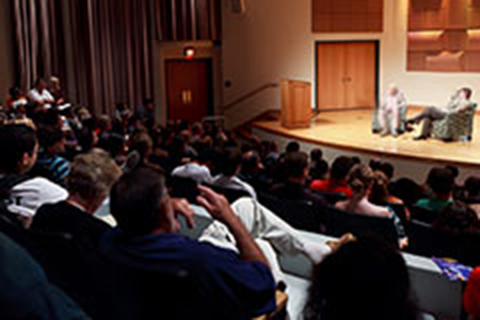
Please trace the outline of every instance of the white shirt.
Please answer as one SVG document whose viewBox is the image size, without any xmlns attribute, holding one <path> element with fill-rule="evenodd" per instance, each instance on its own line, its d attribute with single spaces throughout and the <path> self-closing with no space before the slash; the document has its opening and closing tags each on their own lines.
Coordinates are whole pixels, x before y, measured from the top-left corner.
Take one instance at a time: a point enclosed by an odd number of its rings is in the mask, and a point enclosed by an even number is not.
<svg viewBox="0 0 480 320">
<path fill-rule="evenodd" d="M 32 101 L 39 104 L 44 104 L 45 108 L 50 108 L 51 106 L 50 104 L 45 102 L 54 101 L 54 99 L 50 92 L 46 89 L 44 89 L 41 94 L 36 88 L 34 88 L 28 92 L 28 98 Z"/>
<path fill-rule="evenodd" d="M 223 175 L 219 175 L 214 178 L 213 183 L 214 185 L 225 188 L 237 190 L 241 190 L 245 191 L 250 194 L 250 195 L 253 199 L 257 199 L 257 196 L 255 190 L 252 186 L 235 176 L 231 177 L 228 177 Z"/>
<path fill-rule="evenodd" d="M 172 176 L 182 178 L 188 178 L 192 179 L 198 183 L 212 183 L 212 178 L 211 173 L 208 167 L 204 165 L 201 165 L 197 163 L 189 163 L 178 167 L 173 170 Z"/>
<path fill-rule="evenodd" d="M 33 178 L 17 185 L 12 188 L 10 195 L 10 203 L 8 206 L 8 210 L 16 214 L 29 218 L 33 217 L 38 209 L 45 204 L 55 203 L 66 200 L 68 196 L 68 192 L 60 186 L 43 178 Z"/>
</svg>

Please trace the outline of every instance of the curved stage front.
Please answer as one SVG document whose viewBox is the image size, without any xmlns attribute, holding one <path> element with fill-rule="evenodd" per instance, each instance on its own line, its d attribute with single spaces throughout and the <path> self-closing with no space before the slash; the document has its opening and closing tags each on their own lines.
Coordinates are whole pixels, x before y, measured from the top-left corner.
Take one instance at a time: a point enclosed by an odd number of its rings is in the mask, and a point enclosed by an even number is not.
<svg viewBox="0 0 480 320">
<path fill-rule="evenodd" d="M 280 148 L 284 147 L 288 141 L 297 140 L 303 144 L 306 151 L 316 147 L 323 149 L 327 160 L 331 160 L 338 155 L 342 154 L 359 156 L 362 160 L 367 161 L 373 158 L 378 158 L 394 163 L 397 169 L 397 176 L 408 176 L 422 183 L 429 169 L 433 166 L 452 164 L 458 166 L 461 170 L 461 178 L 474 174 L 480 175 L 480 115 L 476 116 L 473 140 L 469 142 L 457 142 L 447 143 L 433 139 L 425 141 L 414 141 L 413 139 L 419 132 L 419 126 L 415 132 L 405 134 L 397 138 L 389 137 L 382 138 L 378 135 L 374 135 L 371 131 L 372 110 L 356 110 L 350 111 L 323 112 L 316 117 L 310 128 L 290 130 L 282 127 L 279 121 L 260 121 L 253 124 L 254 132 L 263 138 L 274 139 L 279 143 Z M 413 115 L 418 109 L 410 110 Z"/>
</svg>

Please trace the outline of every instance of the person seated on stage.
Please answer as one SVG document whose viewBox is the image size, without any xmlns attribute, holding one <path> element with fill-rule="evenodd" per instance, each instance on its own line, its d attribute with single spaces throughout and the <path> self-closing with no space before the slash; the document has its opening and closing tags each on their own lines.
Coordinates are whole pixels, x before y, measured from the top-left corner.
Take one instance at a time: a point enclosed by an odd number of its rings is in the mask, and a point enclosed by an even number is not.
<svg viewBox="0 0 480 320">
<path fill-rule="evenodd" d="M 452 195 L 454 184 L 454 179 L 452 174 L 450 170 L 446 168 L 433 168 L 430 172 L 428 176 L 426 184 L 430 195 L 428 198 L 421 199 L 415 204 L 419 207 L 433 211 L 438 212 L 445 208 L 449 204 L 453 203 L 453 199 Z"/>
<path fill-rule="evenodd" d="M 159 317 L 170 319 L 247 319 L 271 312 L 275 309 L 275 282 L 267 259 L 249 232 L 230 206 L 226 198 L 215 193 L 208 188 L 200 187 L 200 196 L 196 199 L 214 219 L 221 222 L 234 240 L 237 252 L 219 247 L 209 243 L 192 240 L 177 233 L 180 225 L 177 216 L 185 217 L 190 227 L 194 227 L 193 212 L 187 201 L 169 198 L 163 173 L 153 168 L 143 167 L 132 170 L 121 177 L 113 187 L 111 193 L 111 212 L 118 223 L 118 227 L 108 232 L 102 239 L 101 254 L 113 263 L 111 267 L 123 271 L 108 278 L 115 284 L 114 297 L 110 306 L 108 300 L 102 306 L 108 310 L 110 318 L 124 319 L 152 317 L 157 311 Z M 181 300 L 169 305 L 162 305 L 170 297 L 176 297 Z M 158 287 L 159 281 L 163 281 L 167 276 L 170 281 L 162 287 Z M 138 280 L 137 274 L 141 275 L 142 283 L 131 283 Z M 182 287 L 186 287 L 186 291 L 178 292 Z"/>
<path fill-rule="evenodd" d="M 435 107 L 435 106 L 428 107 L 422 112 L 416 116 L 406 122 L 410 125 L 415 124 L 420 124 L 423 120 L 423 125 L 421 134 L 414 139 L 417 140 L 425 140 L 430 138 L 434 121 L 443 120 L 448 114 L 459 112 L 468 109 L 472 104 L 471 98 L 473 91 L 469 88 L 462 88 L 455 93 L 451 98 L 447 106 L 444 108 Z"/>
<path fill-rule="evenodd" d="M 67 179 L 67 188 L 69 195 L 66 200 L 53 204 L 47 204 L 42 206 L 38 211 L 33 220 L 31 230 L 44 233 L 68 233 L 74 237 L 82 240 L 81 242 L 89 248 L 94 249 L 98 247 L 100 239 L 104 232 L 110 229 L 109 225 L 94 217 L 93 215 L 109 195 L 110 189 L 115 182 L 121 175 L 121 170 L 110 156 L 103 150 L 97 149 L 78 156 L 73 161 L 70 173 Z"/>
<path fill-rule="evenodd" d="M 339 248 L 337 252 L 328 257 L 314 269 L 312 282 L 303 316 L 304 320 L 315 320 L 319 319 L 338 320 L 365 319 L 374 320 L 419 320 L 419 314 L 412 295 L 410 278 L 406 263 L 402 255 L 383 242 L 373 239 L 363 237 L 345 244 Z"/>
<path fill-rule="evenodd" d="M 221 156 L 222 160 L 220 164 L 220 174 L 216 176 L 213 180 L 213 185 L 229 189 L 240 190 L 247 192 L 252 198 L 257 199 L 257 194 L 253 187 L 238 177 L 241 167 L 242 156 L 240 152 L 237 148 L 226 148 Z"/>
<path fill-rule="evenodd" d="M 55 99 L 52 95 L 47 89 L 47 84 L 44 79 L 40 78 L 35 83 L 33 88 L 28 92 L 27 97 L 30 102 L 39 106 L 47 109 L 51 108 L 54 103 L 55 103 Z"/>
<path fill-rule="evenodd" d="M 378 118 L 381 129 L 381 136 L 384 137 L 390 134 L 395 137 L 398 136 L 401 123 L 400 114 L 401 109 L 407 107 L 407 103 L 404 95 L 395 84 L 391 84 L 388 89 L 383 102 L 378 111 Z"/>
<path fill-rule="evenodd" d="M 308 154 L 301 152 L 291 152 L 286 155 L 283 164 L 288 170 L 286 171 L 287 179 L 285 182 L 279 183 L 273 186 L 271 191 L 274 196 L 284 199 L 303 201 L 313 201 L 321 203 L 325 202 L 322 197 L 311 192 L 305 185 L 308 174 L 308 169 L 309 165 L 308 160 Z"/>
<path fill-rule="evenodd" d="M 394 224 L 396 228 L 399 240 L 399 246 L 402 248 L 408 245 L 408 238 L 406 237 L 404 228 L 399 218 L 389 207 L 381 206 L 372 203 L 369 199 L 372 193 L 372 189 L 375 183 L 375 179 L 376 177 L 373 170 L 368 165 L 356 165 L 350 172 L 347 179 L 349 185 L 352 191 L 352 197 L 345 201 L 338 202 L 335 206 L 336 208 L 346 212 L 368 216 L 389 218 L 393 219 Z"/>
<path fill-rule="evenodd" d="M 342 193 L 349 197 L 353 194 L 347 183 L 346 179 L 350 171 L 354 164 L 352 159 L 348 157 L 342 156 L 337 158 L 336 158 L 331 167 L 330 172 L 330 177 L 326 180 L 316 180 L 311 183 L 310 188 L 313 190 L 328 193 Z"/>
</svg>

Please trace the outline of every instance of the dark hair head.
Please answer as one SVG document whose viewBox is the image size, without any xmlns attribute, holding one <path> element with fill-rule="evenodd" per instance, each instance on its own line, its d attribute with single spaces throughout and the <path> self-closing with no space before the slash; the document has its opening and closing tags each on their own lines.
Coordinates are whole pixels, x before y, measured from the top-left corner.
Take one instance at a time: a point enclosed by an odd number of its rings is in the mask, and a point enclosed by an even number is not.
<svg viewBox="0 0 480 320">
<path fill-rule="evenodd" d="M 454 179 L 457 179 L 459 177 L 460 173 L 460 172 L 459 168 L 453 165 L 448 165 L 444 168 L 449 169 Z"/>
<path fill-rule="evenodd" d="M 341 157 L 336 158 L 333 163 L 331 169 L 331 173 L 330 171 L 331 178 L 338 180 L 342 180 L 346 179 L 347 176 L 354 165 L 354 163 L 352 159 L 348 157 L 343 156 L 339 156 Z"/>
<path fill-rule="evenodd" d="M 464 184 L 464 187 L 467 192 L 467 196 L 470 198 L 478 198 L 480 195 L 480 178 L 476 177 L 468 177 Z"/>
<path fill-rule="evenodd" d="M 465 95 L 466 98 L 469 99 L 472 97 L 473 92 L 471 88 L 469 88 L 465 87 L 460 90 L 463 91 Z"/>
<path fill-rule="evenodd" d="M 378 169 L 379 171 L 383 172 L 388 179 L 389 180 L 391 180 L 393 177 L 395 172 L 395 168 L 394 167 L 391 163 L 385 162 L 383 163 L 381 163 Z"/>
<path fill-rule="evenodd" d="M 287 153 L 294 152 L 299 152 L 300 150 L 300 145 L 299 143 L 295 141 L 292 141 L 288 143 L 286 147 L 286 151 Z"/>
<path fill-rule="evenodd" d="M 352 158 L 351 156 L 351 159 L 354 165 L 357 165 L 362 163 L 361 159 L 359 159 L 361 158 L 357 156 L 353 156 Z"/>
<path fill-rule="evenodd" d="M 0 157 L 0 170 L 5 173 L 16 173 L 23 158 L 24 154 L 33 155 L 37 142 L 35 131 L 31 128 L 24 125 L 7 125 L 3 126 L 0 126 L 0 149 L 4 151 Z"/>
<path fill-rule="evenodd" d="M 305 171 L 308 167 L 309 163 L 307 154 L 302 152 L 292 152 L 287 154 L 284 160 L 284 166 L 286 169 L 286 173 L 288 178 L 303 178 L 305 175 Z"/>
<path fill-rule="evenodd" d="M 14 99 L 18 99 L 21 93 L 21 91 L 18 87 L 14 87 L 9 89 L 9 95 Z"/>
<path fill-rule="evenodd" d="M 149 234 L 159 226 L 161 212 L 160 201 L 167 193 L 165 185 L 165 178 L 162 172 L 150 167 L 139 167 L 122 176 L 114 185 L 111 191 L 110 209 L 119 226 L 124 232 L 135 235 Z"/>
<path fill-rule="evenodd" d="M 444 195 L 452 192 L 454 185 L 454 178 L 451 170 L 444 168 L 433 168 L 430 172 L 427 179 L 427 184 L 432 191 L 436 194 Z"/>
<path fill-rule="evenodd" d="M 313 162 L 321 161 L 323 158 L 323 151 L 317 147 L 310 152 L 310 160 Z"/>
<path fill-rule="evenodd" d="M 436 221 L 432 224 L 437 228 L 446 231 L 456 233 L 471 233 L 479 231 L 479 223 L 478 218 L 474 210 L 467 205 L 463 203 L 457 201 L 457 202 L 450 204 L 443 209 L 438 215 Z"/>
<path fill-rule="evenodd" d="M 38 137 L 39 143 L 42 148 L 47 149 L 53 146 L 57 143 L 63 140 L 64 140 L 64 134 L 62 130 L 50 127 L 43 127 L 38 130 Z"/>
<path fill-rule="evenodd" d="M 308 320 L 320 319 L 325 320 L 345 320 L 358 319 L 381 320 L 387 319 L 392 320 L 412 320 L 417 319 L 417 310 L 411 299 L 410 283 L 409 274 L 403 256 L 383 242 L 370 238 L 360 238 L 356 241 L 350 242 L 343 246 L 335 253 L 329 256 L 320 264 L 316 266 L 313 275 L 313 281 L 310 289 L 309 298 L 305 309 L 304 318 Z"/>
<path fill-rule="evenodd" d="M 259 154 L 255 151 L 250 151 L 243 154 L 242 158 L 242 162 L 241 164 L 242 172 L 246 172 L 253 173 L 257 172 L 260 167 L 261 160 Z"/>
<path fill-rule="evenodd" d="M 320 180 L 324 179 L 328 172 L 329 168 L 329 164 L 325 160 L 321 160 L 315 162 L 313 167 L 310 170 L 310 174 L 309 172 L 310 177 L 314 180 Z"/>
<path fill-rule="evenodd" d="M 222 158 L 222 163 L 220 163 L 220 172 L 224 175 L 230 177 L 235 175 L 240 167 L 242 159 L 242 156 L 240 152 L 237 148 L 228 148 L 223 151 Z"/>
<path fill-rule="evenodd" d="M 407 205 L 410 205 L 416 203 L 423 196 L 423 192 L 421 187 L 414 181 L 410 179 L 406 178 L 401 178 L 392 184 L 391 190 L 391 194 L 400 199 Z"/>
</svg>

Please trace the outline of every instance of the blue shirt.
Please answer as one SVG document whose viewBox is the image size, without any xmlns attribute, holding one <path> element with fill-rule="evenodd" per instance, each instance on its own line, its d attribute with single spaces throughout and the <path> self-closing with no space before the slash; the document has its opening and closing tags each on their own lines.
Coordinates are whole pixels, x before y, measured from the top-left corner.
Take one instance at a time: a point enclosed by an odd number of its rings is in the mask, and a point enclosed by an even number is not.
<svg viewBox="0 0 480 320">
<path fill-rule="evenodd" d="M 178 234 L 166 234 L 129 237 L 118 228 L 106 233 L 101 244 L 101 252 L 113 262 L 113 273 L 118 272 L 117 276 L 112 278 L 112 292 L 114 290 L 116 305 L 111 307 L 116 313 L 114 319 L 127 319 L 131 316 L 144 319 L 249 319 L 256 316 L 274 311 L 275 307 L 275 283 L 269 267 L 259 262 L 244 262 L 235 252 L 219 248 L 212 245 L 195 241 Z"/>
</svg>

